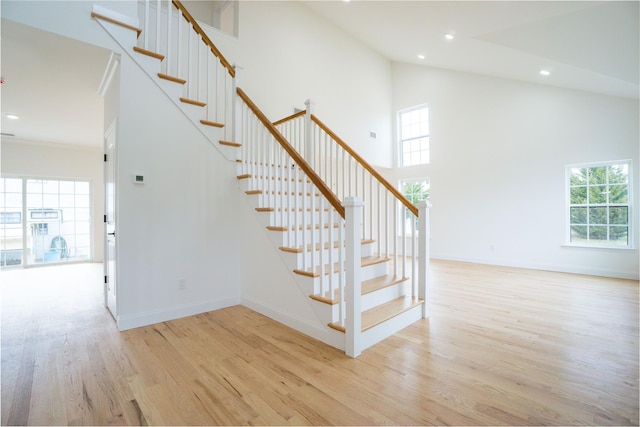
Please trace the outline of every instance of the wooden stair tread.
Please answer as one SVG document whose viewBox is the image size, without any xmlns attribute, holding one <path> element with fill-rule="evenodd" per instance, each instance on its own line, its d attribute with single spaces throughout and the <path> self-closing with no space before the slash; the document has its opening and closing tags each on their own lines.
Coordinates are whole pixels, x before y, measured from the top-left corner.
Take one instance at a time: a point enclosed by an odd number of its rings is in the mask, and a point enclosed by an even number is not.
<svg viewBox="0 0 640 427">
<path fill-rule="evenodd" d="M 162 79 L 180 84 L 184 85 L 185 83 L 186 85 L 186 80 L 181 78 L 165 74 L 161 73 L 158 73 L 158 77 Z"/>
<path fill-rule="evenodd" d="M 225 125 L 221 123 L 211 121 L 202 119 L 201 118 L 200 123 L 203 125 L 215 127 L 219 128 L 223 128 Z"/>
<path fill-rule="evenodd" d="M 365 311 L 362 314 L 361 326 L 363 332 L 399 315 L 423 303 L 423 300 L 413 297 L 407 296 L 403 296 Z M 346 328 L 337 323 L 332 323 L 327 326 L 344 333 Z"/>
<path fill-rule="evenodd" d="M 295 253 L 302 253 L 303 251 L 302 247 L 296 247 L 298 248 L 282 246 L 279 249 L 286 252 Z M 333 246 L 334 249 L 339 247 L 339 241 L 334 241 Z M 361 244 L 366 244 L 373 240 L 363 239 Z M 307 244 L 306 252 L 311 252 L 311 244 Z M 324 247 L 325 251 L 329 246 L 329 242 L 325 242 Z M 316 243 L 315 250 L 318 251 L 321 244 Z M 260 208 L 256 208 L 256 210 L 258 209 Z"/>
<path fill-rule="evenodd" d="M 237 179 L 241 180 L 242 179 L 247 179 L 252 177 L 252 175 L 250 174 L 242 174 L 244 175 L 239 175 L 238 174 Z"/>
<path fill-rule="evenodd" d="M 363 295 L 400 283 L 410 279 L 407 277 L 397 276 L 393 274 L 386 274 L 388 275 L 381 276 L 371 279 L 362 282 L 361 288 L 362 290 L 362 295 Z"/>
<path fill-rule="evenodd" d="M 242 145 L 242 144 L 234 142 L 221 140 L 220 139 L 219 144 L 222 145 L 234 147 L 241 147 Z"/>
<path fill-rule="evenodd" d="M 139 28 L 134 26 L 106 16 L 99 14 L 95 12 L 91 12 L 91 17 L 105 21 L 114 24 L 121 26 L 121 27 L 136 31 L 137 35 L 137 37 L 139 37 L 143 30 Z"/>
<path fill-rule="evenodd" d="M 315 278 L 320 276 L 320 272 L 323 271 L 325 275 L 329 274 L 333 269 L 333 273 L 340 271 L 340 265 L 337 261 L 334 265 L 332 270 L 329 264 L 325 264 L 323 269 L 321 270 L 320 266 L 317 266 L 314 271 L 312 268 L 307 268 L 306 270 L 294 269 L 293 272 L 297 274 L 309 277 Z M 380 263 L 389 261 L 391 259 L 386 257 L 380 257 L 370 256 L 368 257 L 362 257 L 361 266 L 364 267 Z"/>
<path fill-rule="evenodd" d="M 271 231 L 279 231 L 283 232 L 290 231 L 294 231 L 295 226 L 289 226 L 291 227 L 283 226 L 267 226 L 266 228 Z M 261 190 L 251 190 L 252 194 L 261 194 Z M 339 228 L 339 223 L 334 223 L 332 228 Z M 323 228 L 328 230 L 329 226 L 326 222 L 323 227 Z M 320 224 L 316 224 L 315 227 L 316 230 L 320 228 Z M 310 223 L 306 228 L 308 230 L 312 229 Z M 303 230 L 303 226 L 301 224 L 298 228 L 298 230 Z M 251 192 L 244 192 L 248 194 Z"/>
<path fill-rule="evenodd" d="M 365 295 L 372 292 L 397 284 L 408 280 L 410 278 L 404 277 L 399 277 L 389 273 L 388 275 L 382 276 L 362 282 L 361 289 L 361 295 Z M 316 294 L 310 295 L 310 298 L 323 303 L 331 305 L 337 304 L 339 301 L 339 289 L 334 289 L 333 296 L 332 298 L 327 291 L 324 295 Z"/>
<path fill-rule="evenodd" d="M 181 102 L 197 106 L 201 107 L 205 107 L 206 105 L 206 103 L 201 101 L 191 99 L 183 97 L 181 97 L 179 98 Z"/>
<path fill-rule="evenodd" d="M 161 61 L 163 61 L 165 57 L 164 55 L 145 49 L 141 48 L 137 46 L 133 46 L 134 51 L 147 56 L 152 57 Z"/>
</svg>

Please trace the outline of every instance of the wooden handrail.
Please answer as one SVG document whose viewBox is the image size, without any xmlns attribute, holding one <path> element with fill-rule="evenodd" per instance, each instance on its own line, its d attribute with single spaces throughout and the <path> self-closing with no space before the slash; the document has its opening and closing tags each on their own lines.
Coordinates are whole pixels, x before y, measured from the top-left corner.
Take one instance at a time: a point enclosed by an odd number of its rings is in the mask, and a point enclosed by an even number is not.
<svg viewBox="0 0 640 427">
<path fill-rule="evenodd" d="M 275 126 L 277 126 L 288 121 L 292 120 L 305 115 L 307 111 L 303 110 L 300 111 L 289 116 L 272 123 Z"/>
<path fill-rule="evenodd" d="M 197 22 L 187 10 L 183 4 L 178 0 L 172 0 L 172 2 L 176 8 L 182 11 L 183 16 L 193 27 L 195 31 L 199 34 L 203 41 L 210 49 L 213 54 L 219 59 L 222 64 L 228 71 L 231 77 L 235 77 L 235 70 L 202 29 Z"/>
<path fill-rule="evenodd" d="M 371 166 L 355 151 L 321 121 L 316 116 L 312 114 L 310 119 L 313 121 L 325 132 L 331 137 L 346 151 L 370 173 L 389 191 L 399 200 L 417 217 L 419 216 L 418 208 L 407 199 L 398 189 L 393 186 Z"/>
<path fill-rule="evenodd" d="M 341 217 L 345 219 L 345 210 L 338 198 L 325 183 L 315 172 L 311 167 L 291 145 L 247 95 L 239 86 L 236 91 L 239 96 L 243 100 L 282 147 L 287 152 L 294 162 L 307 176 L 317 188 L 331 204 Z"/>
</svg>

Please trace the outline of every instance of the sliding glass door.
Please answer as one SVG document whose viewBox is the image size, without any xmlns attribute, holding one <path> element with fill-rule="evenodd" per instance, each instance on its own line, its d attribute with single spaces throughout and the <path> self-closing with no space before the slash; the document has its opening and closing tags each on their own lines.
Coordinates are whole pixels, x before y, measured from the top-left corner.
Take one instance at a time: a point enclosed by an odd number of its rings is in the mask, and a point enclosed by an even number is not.
<svg viewBox="0 0 640 427">
<path fill-rule="evenodd" d="M 86 261 L 91 259 L 91 208 L 90 181 L 57 180 L 21 178 L 2 178 L 2 197 L 5 202 L 1 207 L 3 218 L 0 247 L 2 251 L 1 266 L 29 265 L 70 261 Z"/>
</svg>

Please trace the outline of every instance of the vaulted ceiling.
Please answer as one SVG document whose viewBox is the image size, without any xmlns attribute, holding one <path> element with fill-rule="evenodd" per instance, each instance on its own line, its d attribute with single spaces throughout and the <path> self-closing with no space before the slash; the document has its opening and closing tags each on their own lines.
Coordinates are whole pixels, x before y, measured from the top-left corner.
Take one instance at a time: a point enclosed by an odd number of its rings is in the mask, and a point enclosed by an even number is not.
<svg viewBox="0 0 640 427">
<path fill-rule="evenodd" d="M 308 7 L 392 61 L 437 67 L 587 91 L 604 94 L 639 99 L 639 20 L 639 1 L 372 1 L 361 0 L 343 1 L 323 1 L 303 0 Z M 540 70 L 550 71 L 550 76 L 540 76 Z M 446 34 L 453 36 L 452 41 L 445 38 Z"/>
<path fill-rule="evenodd" d="M 392 61 L 456 70 L 635 99 L 639 99 L 639 1 L 368 1 L 364 0 L 340 1 L 299 0 L 312 10 Z M 81 145 L 102 146 L 102 100 L 96 92 L 110 53 L 105 50 L 9 21 L 2 20 L 2 77 L 7 81 L 2 86 L 2 133 L 25 139 Z M 6 113 L 20 114 L 21 120 L 9 120 Z M 538 73 L 543 69 L 551 72 L 547 77 Z M 446 34 L 453 35 L 453 40 L 444 39 Z"/>
</svg>

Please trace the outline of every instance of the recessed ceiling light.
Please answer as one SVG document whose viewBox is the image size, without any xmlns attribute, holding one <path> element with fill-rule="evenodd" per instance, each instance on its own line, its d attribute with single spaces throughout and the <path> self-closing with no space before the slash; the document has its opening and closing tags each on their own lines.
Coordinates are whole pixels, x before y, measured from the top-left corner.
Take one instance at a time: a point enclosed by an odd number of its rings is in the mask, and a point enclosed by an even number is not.
<svg viewBox="0 0 640 427">
<path fill-rule="evenodd" d="M 5 113 L 5 117 L 9 119 L 15 120 L 19 119 L 19 116 L 18 116 L 14 114 L 7 113 L 6 115 Z"/>
<path fill-rule="evenodd" d="M 539 74 L 543 76 L 550 76 L 551 72 L 547 70 L 543 70 L 545 69 L 541 70 L 540 70 Z"/>
<path fill-rule="evenodd" d="M 418 59 L 425 59 L 425 55 L 421 54 L 419 54 L 417 55 Z"/>
<path fill-rule="evenodd" d="M 446 33 L 448 34 L 444 34 L 446 35 L 444 36 L 446 40 L 450 41 L 454 39 L 454 35 L 451 33 Z"/>
</svg>

